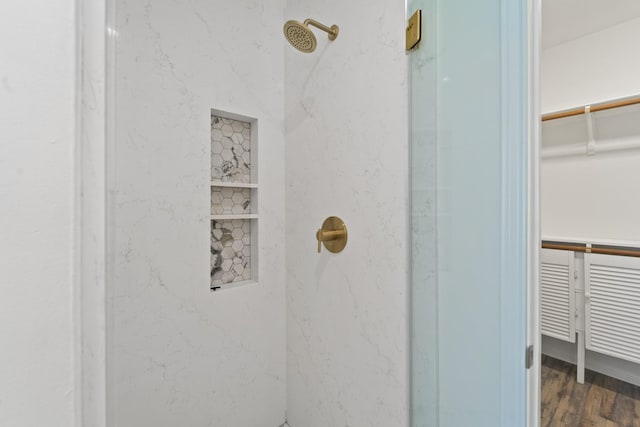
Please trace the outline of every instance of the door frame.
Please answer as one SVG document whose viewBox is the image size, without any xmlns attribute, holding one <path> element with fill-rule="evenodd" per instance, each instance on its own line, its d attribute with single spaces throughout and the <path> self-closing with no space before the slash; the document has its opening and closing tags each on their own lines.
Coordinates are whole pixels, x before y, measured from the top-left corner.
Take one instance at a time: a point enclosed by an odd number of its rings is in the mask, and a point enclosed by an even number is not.
<svg viewBox="0 0 640 427">
<path fill-rule="evenodd" d="M 539 275 L 540 220 L 539 209 L 539 170 L 540 122 L 539 68 L 541 29 L 541 0 L 501 1 L 502 85 L 503 96 L 502 103 L 502 200 L 503 206 L 502 245 L 502 272 L 501 297 L 503 301 L 522 302 L 516 308 L 501 306 L 503 347 L 500 352 L 503 362 L 501 382 L 505 385 L 502 389 L 501 426 L 513 426 L 520 422 L 528 427 L 538 427 L 540 423 L 540 364 Z M 516 385 L 507 377 L 525 368 L 523 389 L 508 388 Z M 522 345 L 522 359 L 513 360 L 514 344 Z M 529 369 L 525 367 L 529 346 L 533 346 L 533 357 Z M 517 408 L 510 408 L 514 395 L 524 405 Z M 520 287 L 512 285 L 523 279 L 525 283 Z M 524 175 L 518 167 L 527 169 Z M 524 409 L 526 420 L 521 419 Z M 522 319 L 525 324 L 518 323 Z"/>
<path fill-rule="evenodd" d="M 528 68 L 527 73 L 528 122 L 527 129 L 528 136 L 527 211 L 527 345 L 534 347 L 533 358 L 531 367 L 527 372 L 527 427 L 536 427 L 540 426 L 541 362 L 541 342 L 539 300 L 540 207 L 540 180 L 539 176 L 540 166 L 540 89 L 539 85 L 541 33 L 541 16 L 542 0 L 528 0 L 527 9 L 527 22 L 528 26 L 527 49 Z"/>
</svg>

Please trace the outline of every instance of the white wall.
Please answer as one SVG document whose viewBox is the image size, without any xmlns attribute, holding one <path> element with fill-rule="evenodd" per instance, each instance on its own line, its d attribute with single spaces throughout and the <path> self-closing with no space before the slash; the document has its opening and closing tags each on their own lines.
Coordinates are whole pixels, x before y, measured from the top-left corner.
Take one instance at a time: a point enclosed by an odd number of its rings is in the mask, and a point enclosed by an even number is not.
<svg viewBox="0 0 640 427">
<path fill-rule="evenodd" d="M 277 427 L 285 421 L 284 116 L 283 2 L 183 0 L 168 2 L 117 1 L 116 139 L 111 168 L 113 193 L 110 221 L 115 231 L 111 238 L 115 266 L 110 280 L 113 321 L 110 336 L 110 410 L 113 426 L 192 426 Z M 211 107 L 259 118 L 259 265 L 259 284 L 211 293 L 209 289 L 210 237 L 210 112 Z"/>
<path fill-rule="evenodd" d="M 408 314 L 407 303 L 408 187 L 407 62 L 404 50 L 405 11 L 403 2 L 383 0 L 346 2 L 335 0 L 321 2 L 301 0 L 287 2 L 287 19 L 303 20 L 308 17 L 340 26 L 340 34 L 334 42 L 328 42 L 325 34 L 317 31 L 318 47 L 313 54 L 303 54 L 286 45 L 286 105 L 287 146 L 286 150 L 287 190 L 287 413 L 291 427 L 362 426 L 402 426 L 408 424 Z M 330 214 L 340 216 L 348 226 L 349 239 L 345 250 L 338 254 L 316 252 L 315 231 Z"/>
<path fill-rule="evenodd" d="M 580 155 L 545 159 L 541 162 L 541 229 L 543 236 L 640 241 L 640 200 L 637 196 L 637 184 L 640 180 L 640 149 L 605 153 L 600 152 L 593 156 Z M 640 37 L 640 18 L 616 26 L 542 51 L 541 66 L 541 95 L 543 112 L 553 111 L 640 94 L 640 59 L 637 54 L 636 42 Z M 636 107 L 628 107 L 593 114 L 596 148 L 609 144 L 636 142 L 640 143 L 640 110 Z M 542 130 L 542 150 L 564 146 L 581 146 L 586 152 L 587 130 L 585 116 L 544 122 Z"/>
<path fill-rule="evenodd" d="M 72 316 L 72 276 L 74 164 L 75 1 L 44 1 L 28 2 L 5 1 L 0 3 L 0 26 L 4 35 L 0 40 L 0 233 L 0 387 L 0 425 L 15 427 L 49 426 L 66 427 L 74 425 L 74 350 Z"/>
<path fill-rule="evenodd" d="M 640 17 L 615 26 L 553 47 L 542 51 L 541 56 L 540 82 L 541 88 L 541 112 L 545 113 L 599 102 L 627 96 L 640 94 L 640 57 L 637 53 L 637 41 L 640 37 Z M 572 25 L 569 21 L 565 25 Z"/>
<path fill-rule="evenodd" d="M 593 156 L 582 155 L 544 159 L 541 163 L 541 228 L 543 237 L 565 237 L 597 241 L 606 240 L 629 241 L 640 243 L 640 199 L 638 195 L 638 184 L 640 180 L 640 149 L 597 153 Z M 542 126 L 543 143 L 562 132 L 570 133 L 559 119 L 556 123 Z M 635 133 L 624 140 L 634 139 L 640 145 L 640 113 L 622 115 L 628 120 L 634 120 Z M 619 139 L 611 138 L 611 132 L 600 131 L 596 147 L 614 143 Z M 596 119 L 596 125 L 601 124 L 603 119 Z M 552 128 L 546 126 L 557 126 Z"/>
</svg>

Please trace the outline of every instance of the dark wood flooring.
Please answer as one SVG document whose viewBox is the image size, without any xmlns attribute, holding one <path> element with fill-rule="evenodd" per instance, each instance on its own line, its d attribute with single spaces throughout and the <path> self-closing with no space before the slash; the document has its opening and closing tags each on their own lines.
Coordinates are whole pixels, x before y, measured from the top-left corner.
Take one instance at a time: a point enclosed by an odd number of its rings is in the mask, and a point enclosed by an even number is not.
<svg viewBox="0 0 640 427">
<path fill-rule="evenodd" d="M 542 355 L 541 427 L 640 427 L 640 387 L 635 386 L 592 371 L 585 371 L 585 384 L 577 384 L 576 379 L 576 366 Z"/>
</svg>

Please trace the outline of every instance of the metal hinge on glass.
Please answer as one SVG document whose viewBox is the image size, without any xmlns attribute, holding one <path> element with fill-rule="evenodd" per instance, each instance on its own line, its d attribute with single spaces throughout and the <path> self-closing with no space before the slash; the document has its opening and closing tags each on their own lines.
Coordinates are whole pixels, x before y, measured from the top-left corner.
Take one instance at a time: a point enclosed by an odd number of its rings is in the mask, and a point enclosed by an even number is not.
<svg viewBox="0 0 640 427">
<path fill-rule="evenodd" d="M 406 50 L 408 51 L 415 47 L 419 43 L 421 39 L 422 13 L 419 8 L 409 19 L 408 24 L 406 30 Z"/>
<path fill-rule="evenodd" d="M 526 348 L 526 362 L 525 360 L 526 365 L 526 369 L 530 369 L 532 367 L 534 359 L 534 349 L 533 345 L 531 345 Z"/>
</svg>

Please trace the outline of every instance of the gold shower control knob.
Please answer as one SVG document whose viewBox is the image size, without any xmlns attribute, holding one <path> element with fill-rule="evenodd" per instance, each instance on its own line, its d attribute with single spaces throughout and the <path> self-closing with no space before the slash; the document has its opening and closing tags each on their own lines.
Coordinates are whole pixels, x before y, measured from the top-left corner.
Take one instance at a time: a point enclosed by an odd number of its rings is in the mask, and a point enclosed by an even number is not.
<svg viewBox="0 0 640 427">
<path fill-rule="evenodd" d="M 347 228 L 343 221 L 338 217 L 333 216 L 326 218 L 321 227 L 316 233 L 316 237 L 318 244 L 318 253 L 320 253 L 322 244 L 323 244 L 327 250 L 333 253 L 340 253 L 346 246 L 348 237 Z"/>
</svg>

